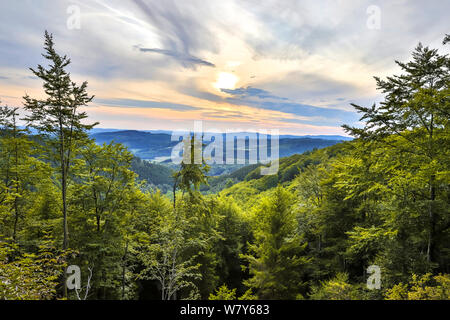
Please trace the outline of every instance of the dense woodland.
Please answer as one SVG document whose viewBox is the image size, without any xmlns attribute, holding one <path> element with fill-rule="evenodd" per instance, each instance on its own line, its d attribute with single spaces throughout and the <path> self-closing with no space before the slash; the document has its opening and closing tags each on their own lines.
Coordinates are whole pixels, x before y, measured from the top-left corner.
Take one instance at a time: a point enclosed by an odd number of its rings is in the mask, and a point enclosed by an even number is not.
<svg viewBox="0 0 450 320">
<path fill-rule="evenodd" d="M 365 124 L 364 128 L 344 127 L 356 140 L 280 159 L 278 175 L 262 176 L 258 165 L 245 167 L 224 178 L 215 178 L 213 187 L 208 187 L 208 165 L 182 164 L 170 180 L 170 186 L 161 192 L 152 186 L 164 181 L 164 168 L 148 175 L 147 165 L 132 155 L 123 145 L 114 143 L 98 145 L 87 134 L 95 126 L 80 109 L 92 101 L 86 83 L 73 83 L 67 70 L 71 60 L 56 53 L 52 36 L 46 32 L 43 57 L 49 62 L 30 71 L 41 79 L 46 99 L 24 96 L 25 116 L 19 114 L 17 108 L 3 106 L 0 111 L 0 299 L 337 299 L 450 299 L 450 58 L 433 49 L 418 44 L 409 63 L 397 62 L 401 72 L 386 79 L 375 78 L 377 88 L 384 94 L 384 102 L 370 107 L 355 106 Z M 81 267 L 82 287 L 78 290 L 68 290 L 66 268 L 69 264 Z M 381 269 L 381 289 L 369 290 L 366 286 L 369 265 L 378 265 Z M 19 125 L 19 121 L 26 121 L 27 129 Z M 37 130 L 40 134 L 31 134 L 29 129 Z"/>
</svg>

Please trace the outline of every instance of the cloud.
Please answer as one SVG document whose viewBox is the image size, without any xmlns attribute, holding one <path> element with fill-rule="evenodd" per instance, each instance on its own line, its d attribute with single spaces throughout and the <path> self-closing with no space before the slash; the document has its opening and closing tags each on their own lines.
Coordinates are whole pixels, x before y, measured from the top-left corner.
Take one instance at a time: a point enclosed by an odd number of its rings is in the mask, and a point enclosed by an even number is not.
<svg viewBox="0 0 450 320">
<path fill-rule="evenodd" d="M 291 101 L 304 104 L 324 106 L 339 103 L 342 105 L 344 101 L 343 97 L 356 97 L 360 98 L 368 95 L 372 96 L 375 92 L 375 83 L 373 79 L 373 74 L 360 72 L 355 72 L 350 77 L 345 68 L 350 72 L 352 65 L 342 65 L 338 67 L 346 72 L 340 71 L 340 74 L 336 72 L 328 72 L 327 66 L 321 66 L 324 72 L 315 72 L 307 70 L 303 71 L 290 71 L 259 83 L 259 87 L 270 88 L 274 96 L 283 97 L 287 97 Z M 352 107 L 342 107 L 342 109 L 352 110 Z"/>
<path fill-rule="evenodd" d="M 368 0 L 352 1 L 334 0 L 310 1 L 284 0 L 282 6 L 278 0 L 267 0 L 256 6 L 253 1 L 242 1 L 242 7 L 246 10 L 251 11 L 256 19 L 261 22 L 260 27 L 264 36 L 254 37 L 247 35 L 246 41 L 253 49 L 255 58 L 270 58 L 286 60 L 301 60 L 313 54 L 333 57 L 337 60 L 352 60 L 363 63 L 376 64 L 378 68 L 387 68 L 394 58 L 407 55 L 410 49 L 420 41 L 429 43 L 438 40 L 442 41 L 443 36 L 448 30 L 448 17 L 444 13 L 450 11 L 450 1 L 436 1 L 431 5 L 424 5 L 423 1 L 385 0 Z M 374 30 L 367 27 L 368 14 L 366 9 L 372 5 L 376 5 L 380 10 L 381 25 L 380 29 Z"/>
<path fill-rule="evenodd" d="M 189 68 L 195 68 L 196 65 L 202 65 L 210 67 L 215 67 L 215 65 L 214 64 L 196 57 L 186 54 L 174 51 L 162 49 L 154 48 L 137 48 L 142 52 L 151 52 L 165 55 L 173 58 L 179 61 L 184 67 Z"/>
<path fill-rule="evenodd" d="M 94 100 L 94 103 L 110 106 L 117 107 L 142 108 L 147 108 L 168 109 L 180 111 L 187 111 L 196 110 L 197 108 L 187 105 L 168 102 L 152 101 L 143 100 L 127 99 L 103 99 L 99 98 Z"/>
<path fill-rule="evenodd" d="M 227 100 L 231 103 L 242 105 L 247 105 L 255 108 L 282 112 L 287 115 L 294 115 L 296 119 L 290 121 L 300 123 L 305 123 L 317 125 L 324 124 L 322 123 L 340 125 L 344 123 L 353 123 L 359 119 L 359 118 L 356 112 L 330 108 L 321 107 L 291 102 L 282 102 L 264 101 L 262 102 L 232 98 Z M 289 121 L 286 117 L 283 121 Z"/>
<path fill-rule="evenodd" d="M 304 123 L 328 124 L 337 128 L 341 123 L 354 121 L 357 117 L 348 102 L 369 105 L 382 98 L 375 88 L 374 75 L 384 77 L 397 72 L 394 60 L 407 61 L 414 46 L 420 41 L 426 45 L 441 48 L 444 34 L 448 33 L 448 16 L 450 1 L 434 1 L 427 4 L 419 0 L 363 0 L 359 1 L 335 0 L 314 1 L 310 0 L 247 0 L 211 1 L 197 0 L 184 1 L 168 0 L 61 0 L 57 1 L 0 1 L 0 76 L 2 94 L 20 97 L 24 91 L 43 92 L 39 81 L 32 80 L 28 68 L 44 62 L 42 57 L 43 33 L 45 29 L 54 33 L 58 53 L 69 55 L 73 63 L 68 67 L 76 82 L 88 80 L 90 92 L 103 98 L 95 101 L 112 107 L 89 108 L 89 114 L 95 114 L 95 110 L 107 110 L 100 114 L 106 119 L 111 109 L 116 112 L 118 123 L 126 120 L 125 114 L 130 114 L 129 122 L 155 120 L 150 123 L 170 128 L 182 120 L 178 116 L 189 121 L 198 116 L 219 118 L 231 126 L 233 121 L 241 123 L 268 123 L 276 117 L 278 125 L 286 130 L 298 128 Z M 212 86 L 219 72 L 233 72 L 239 79 L 236 89 L 217 89 Z M 368 16 L 366 10 L 373 3 L 381 8 L 381 30 L 369 30 L 366 25 Z M 81 30 L 67 29 L 67 6 L 79 5 L 81 14 Z"/>
<path fill-rule="evenodd" d="M 287 98 L 279 97 L 271 94 L 267 91 L 262 89 L 254 88 L 250 86 L 249 86 L 245 88 L 243 87 L 235 89 L 221 89 L 221 91 L 241 98 L 252 97 L 256 97 L 262 99 L 269 99 L 284 100 L 288 100 Z"/>
<path fill-rule="evenodd" d="M 218 52 L 217 42 L 214 34 L 208 25 L 209 18 L 214 10 L 206 1 L 186 1 L 182 2 L 170 0 L 160 1 L 134 0 L 132 1 L 152 26 L 154 30 L 158 35 L 164 49 L 175 52 L 179 52 L 185 55 L 190 56 L 192 52 L 203 50 L 214 52 Z"/>
</svg>

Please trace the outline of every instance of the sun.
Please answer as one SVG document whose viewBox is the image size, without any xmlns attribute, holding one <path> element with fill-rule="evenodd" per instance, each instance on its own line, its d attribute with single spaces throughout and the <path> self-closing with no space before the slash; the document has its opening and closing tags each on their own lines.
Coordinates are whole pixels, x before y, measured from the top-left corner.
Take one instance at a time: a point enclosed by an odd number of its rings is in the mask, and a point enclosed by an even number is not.
<svg viewBox="0 0 450 320">
<path fill-rule="evenodd" d="M 219 90 L 222 89 L 235 89 L 236 83 L 239 81 L 238 77 L 233 74 L 225 72 L 220 72 L 217 76 L 216 82 L 214 84 L 213 82 L 213 86 Z"/>
</svg>

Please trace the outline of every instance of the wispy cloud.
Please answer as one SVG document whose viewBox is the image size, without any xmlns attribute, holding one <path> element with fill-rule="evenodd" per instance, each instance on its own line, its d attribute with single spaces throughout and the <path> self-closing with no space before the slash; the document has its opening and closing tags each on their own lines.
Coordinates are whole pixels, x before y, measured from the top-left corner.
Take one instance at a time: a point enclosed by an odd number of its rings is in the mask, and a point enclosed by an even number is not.
<svg viewBox="0 0 450 320">
<path fill-rule="evenodd" d="M 245 88 L 243 87 L 235 89 L 221 89 L 221 91 L 241 98 L 252 97 L 256 97 L 262 99 L 288 100 L 287 98 L 281 97 L 276 96 L 265 90 L 251 87 L 252 86 L 249 86 Z"/>
<path fill-rule="evenodd" d="M 185 111 L 196 110 L 196 108 L 188 105 L 174 103 L 168 102 L 152 101 L 129 99 L 122 99 L 118 98 L 106 99 L 97 98 L 93 101 L 98 104 L 116 107 L 145 108 L 164 109 L 168 109 L 180 111 Z"/>
<path fill-rule="evenodd" d="M 144 52 L 151 52 L 165 55 L 174 58 L 174 59 L 179 61 L 184 67 L 189 68 L 195 68 L 196 65 L 201 65 L 210 67 L 214 67 L 216 66 L 212 63 L 190 55 L 174 51 L 162 49 L 154 48 L 142 48 L 138 47 L 139 51 Z"/>
<path fill-rule="evenodd" d="M 158 1 L 132 0 L 132 1 L 151 25 L 153 26 L 164 49 L 174 52 L 178 52 L 188 56 L 200 50 L 205 50 L 214 52 L 218 52 L 217 42 L 214 34 L 208 25 L 208 17 L 211 13 L 211 8 L 207 1 L 196 1 L 182 2 L 170 0 Z"/>
</svg>

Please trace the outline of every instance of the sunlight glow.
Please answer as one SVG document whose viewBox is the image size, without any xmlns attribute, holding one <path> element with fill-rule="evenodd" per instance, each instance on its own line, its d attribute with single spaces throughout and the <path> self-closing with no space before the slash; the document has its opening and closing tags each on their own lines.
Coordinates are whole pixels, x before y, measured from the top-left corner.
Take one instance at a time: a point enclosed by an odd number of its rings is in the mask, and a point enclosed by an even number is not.
<svg viewBox="0 0 450 320">
<path fill-rule="evenodd" d="M 213 86 L 219 90 L 222 89 L 235 89 L 236 85 L 238 81 L 238 77 L 233 74 L 225 72 L 220 72 L 218 75 L 215 83 L 213 83 Z"/>
</svg>

